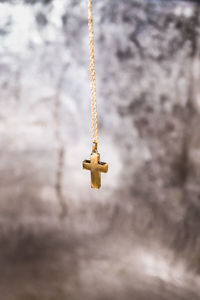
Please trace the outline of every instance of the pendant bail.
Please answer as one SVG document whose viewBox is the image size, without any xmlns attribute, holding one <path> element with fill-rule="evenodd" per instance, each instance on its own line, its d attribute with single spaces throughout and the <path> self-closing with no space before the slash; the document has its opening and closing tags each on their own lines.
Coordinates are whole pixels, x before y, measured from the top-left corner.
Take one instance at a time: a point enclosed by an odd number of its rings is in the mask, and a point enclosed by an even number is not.
<svg viewBox="0 0 200 300">
<path fill-rule="evenodd" d="M 97 147 L 98 143 L 95 141 L 93 142 L 92 153 L 97 153 Z"/>
</svg>

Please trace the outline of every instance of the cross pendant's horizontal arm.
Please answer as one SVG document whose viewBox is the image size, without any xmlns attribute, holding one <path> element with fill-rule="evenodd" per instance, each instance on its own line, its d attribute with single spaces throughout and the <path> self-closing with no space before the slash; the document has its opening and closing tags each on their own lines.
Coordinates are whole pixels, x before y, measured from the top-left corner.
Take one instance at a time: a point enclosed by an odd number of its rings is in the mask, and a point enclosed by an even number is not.
<svg viewBox="0 0 200 300">
<path fill-rule="evenodd" d="M 98 165 L 98 171 L 101 172 L 106 173 L 108 170 L 108 164 L 103 162 L 99 162 Z"/>
<path fill-rule="evenodd" d="M 83 163 L 83 169 L 90 170 L 91 170 L 91 164 L 90 160 L 84 160 Z"/>
</svg>

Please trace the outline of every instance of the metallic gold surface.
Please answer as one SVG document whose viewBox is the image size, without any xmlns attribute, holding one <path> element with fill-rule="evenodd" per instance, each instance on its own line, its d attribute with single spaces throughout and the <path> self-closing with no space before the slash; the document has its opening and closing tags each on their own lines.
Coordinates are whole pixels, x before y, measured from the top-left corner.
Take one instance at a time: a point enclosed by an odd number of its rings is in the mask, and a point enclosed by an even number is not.
<svg viewBox="0 0 200 300">
<path fill-rule="evenodd" d="M 97 110 L 96 91 L 96 85 L 95 66 L 94 46 L 94 40 L 93 23 L 92 4 L 92 0 L 88 0 L 88 19 L 89 39 L 89 43 L 90 63 L 90 80 L 91 100 L 91 113 L 92 125 L 91 123 L 92 129 L 92 141 L 98 143 L 98 121 Z"/>
<path fill-rule="evenodd" d="M 84 160 L 83 163 L 83 169 L 92 171 L 91 172 L 91 188 L 94 188 L 99 189 L 101 186 L 101 174 L 102 172 L 105 173 L 108 171 L 108 164 L 104 162 L 100 162 L 100 154 L 97 152 L 92 152 L 90 158 L 90 160 Z"/>
<path fill-rule="evenodd" d="M 98 119 L 97 112 L 96 89 L 96 82 L 95 69 L 94 46 L 94 38 L 93 25 L 92 4 L 92 0 L 88 0 L 88 17 L 89 39 L 90 62 L 90 78 L 91 100 L 91 104 L 92 134 L 92 138 L 93 146 L 91 155 L 90 160 L 87 160 L 83 161 L 83 169 L 90 170 L 91 172 L 91 187 L 93 188 L 97 188 L 97 189 L 101 187 L 101 172 L 107 173 L 108 169 L 108 164 L 106 163 L 100 162 L 100 156 L 97 150 L 98 140 Z"/>
</svg>

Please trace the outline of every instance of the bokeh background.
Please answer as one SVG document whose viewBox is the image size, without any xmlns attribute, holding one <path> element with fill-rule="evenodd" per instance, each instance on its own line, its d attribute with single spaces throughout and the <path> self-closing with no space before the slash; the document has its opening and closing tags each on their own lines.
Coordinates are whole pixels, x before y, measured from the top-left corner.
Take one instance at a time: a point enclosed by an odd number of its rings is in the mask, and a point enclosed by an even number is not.
<svg viewBox="0 0 200 300">
<path fill-rule="evenodd" d="M 0 0 L 0 294 L 2 300 L 148 300 L 200 299 L 200 130 L 200 1 L 146 0 L 93 0 L 98 107 L 100 134 L 99 150 L 103 161 L 109 162 L 109 172 L 102 175 L 102 187 L 99 191 L 90 189 L 90 173 L 81 169 L 82 161 L 90 157 L 91 147 L 89 72 L 89 49 L 87 19 L 87 0 Z"/>
</svg>

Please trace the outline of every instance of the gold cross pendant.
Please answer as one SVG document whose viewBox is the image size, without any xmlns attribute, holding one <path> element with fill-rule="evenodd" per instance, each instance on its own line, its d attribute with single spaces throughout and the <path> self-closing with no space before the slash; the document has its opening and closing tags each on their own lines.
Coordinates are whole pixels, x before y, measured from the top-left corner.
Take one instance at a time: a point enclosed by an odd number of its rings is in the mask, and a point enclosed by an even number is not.
<svg viewBox="0 0 200 300">
<path fill-rule="evenodd" d="M 104 162 L 100 162 L 100 155 L 97 151 L 97 145 L 95 142 L 93 148 L 90 158 L 90 160 L 84 160 L 83 163 L 83 169 L 92 171 L 91 172 L 91 188 L 94 188 L 99 189 L 101 186 L 101 172 L 106 173 L 108 170 L 108 164 Z"/>
</svg>

